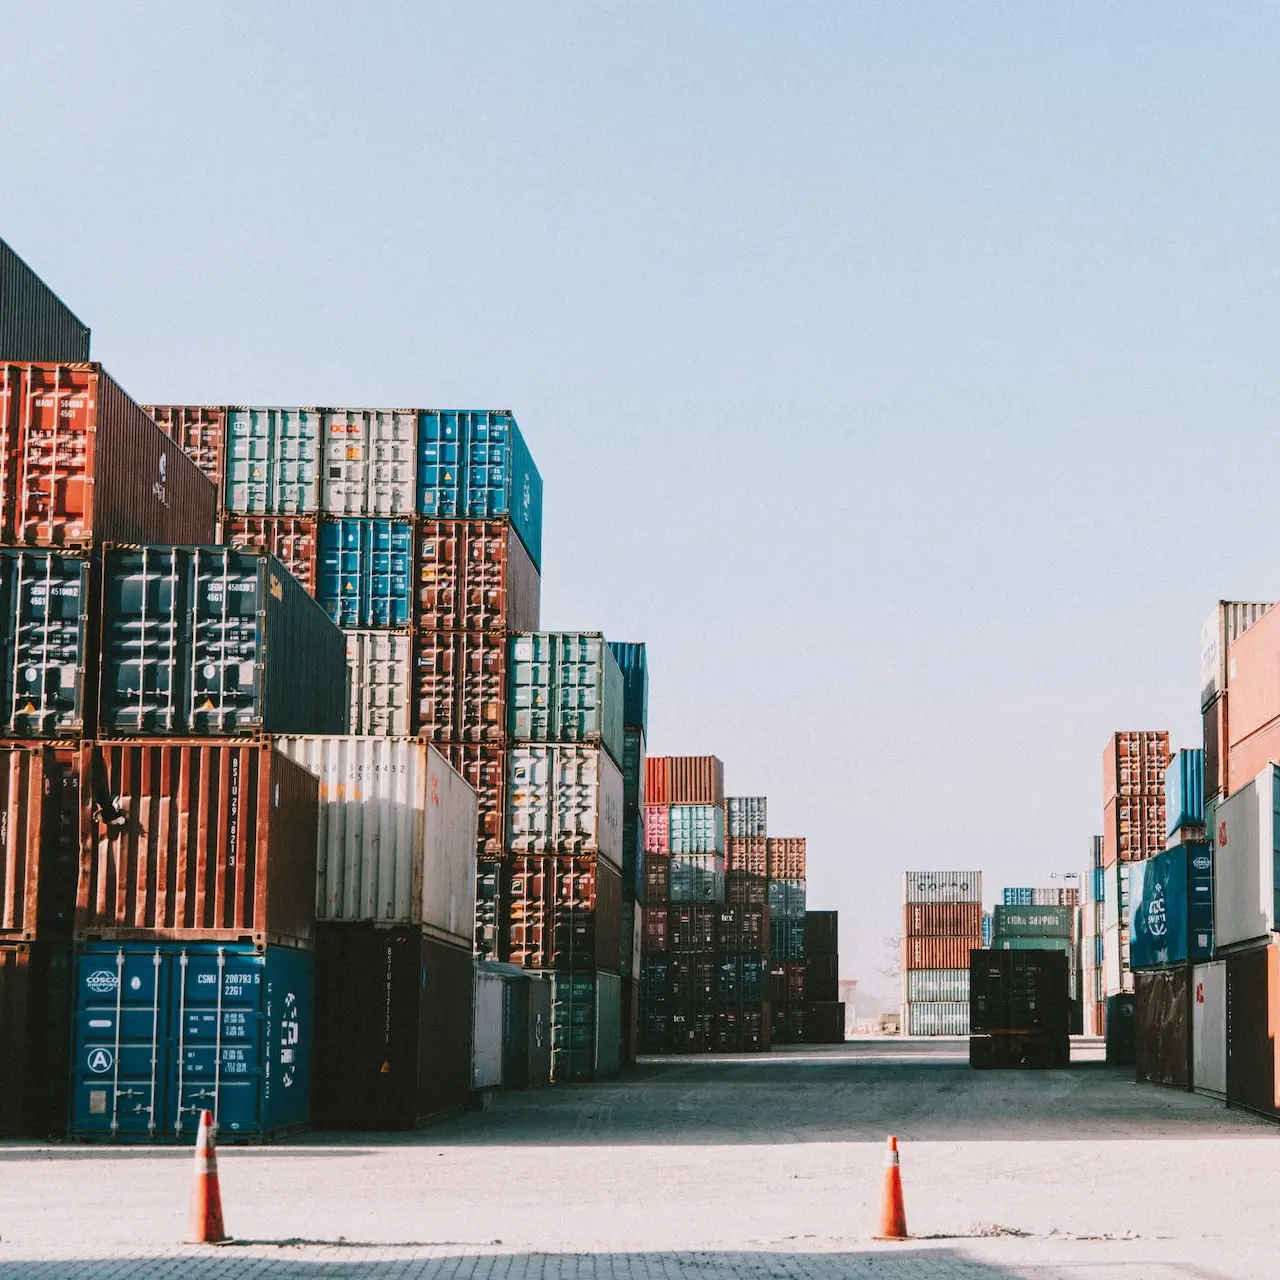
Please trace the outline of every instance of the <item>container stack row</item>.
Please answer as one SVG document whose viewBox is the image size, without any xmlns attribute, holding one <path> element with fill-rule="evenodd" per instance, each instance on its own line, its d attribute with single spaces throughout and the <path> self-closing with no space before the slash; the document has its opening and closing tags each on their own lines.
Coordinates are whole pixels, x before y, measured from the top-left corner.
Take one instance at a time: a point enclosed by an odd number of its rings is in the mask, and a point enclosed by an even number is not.
<svg viewBox="0 0 1280 1280">
<path fill-rule="evenodd" d="M 846 1008 L 840 997 L 839 962 L 839 921 L 837 911 L 807 911 L 805 921 L 805 990 L 803 1036 L 805 1043 L 844 1043 L 846 1028 Z"/>
<path fill-rule="evenodd" d="M 980 871 L 904 872 L 904 919 L 902 949 L 902 1028 L 905 1035 L 946 1035 L 965 1036 L 969 1035 L 970 952 L 982 946 L 982 887 Z"/>
<path fill-rule="evenodd" d="M 1102 836 L 1093 836 L 1090 842 L 1090 850 L 1085 872 L 1083 901 L 1080 911 L 1081 962 L 1082 970 L 1082 1028 L 1084 1034 L 1099 1037 L 1105 1034 L 1104 948 L 1105 928 L 1105 873 L 1102 862 Z"/>
<path fill-rule="evenodd" d="M 1063 956 L 1063 967 L 1067 975 L 1067 998 L 1069 1002 L 1069 1026 L 1072 1033 L 1080 1034 L 1083 1028 L 1080 992 L 1078 906 L 1073 902 L 1069 905 L 997 905 L 993 912 L 993 933 L 990 949 L 996 951 L 1022 951 L 1053 952 Z M 1036 895 L 1046 899 L 1078 896 L 1078 889 L 1031 890 L 1032 901 Z"/>
<path fill-rule="evenodd" d="M 776 1044 L 801 1043 L 806 1040 L 806 1007 L 812 995 L 809 988 L 808 941 L 807 843 L 803 837 L 767 837 L 764 841 L 764 864 L 767 876 L 767 899 L 770 911 L 771 999 L 772 1037 Z M 729 862 L 735 868 L 755 865 L 759 852 L 733 838 L 730 843 Z"/>
</svg>

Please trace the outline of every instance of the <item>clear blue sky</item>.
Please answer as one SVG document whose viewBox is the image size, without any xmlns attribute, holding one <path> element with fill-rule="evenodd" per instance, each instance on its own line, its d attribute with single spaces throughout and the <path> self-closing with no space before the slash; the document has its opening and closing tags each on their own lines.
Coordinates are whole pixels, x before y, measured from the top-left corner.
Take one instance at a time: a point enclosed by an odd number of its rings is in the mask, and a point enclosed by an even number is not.
<svg viewBox="0 0 1280 1280">
<path fill-rule="evenodd" d="M 842 910 L 843 971 L 875 985 L 883 938 L 897 931 L 903 868 L 981 867 L 989 892 L 1080 866 L 1100 818 L 1100 749 L 1113 727 L 1171 727 L 1177 745 L 1198 743 L 1198 630 L 1214 599 L 1280 596 L 1275 548 L 1280 77 L 1280 9 L 1270 5 L 764 4 L 91 4 L 44 0 L 0 46 L 0 231 L 93 325 L 95 353 L 139 400 L 512 407 L 546 478 L 544 624 L 648 641 L 652 667 L 651 752 L 719 752 L 731 792 L 768 794 L 774 831 L 809 835 L 811 899 Z"/>
</svg>

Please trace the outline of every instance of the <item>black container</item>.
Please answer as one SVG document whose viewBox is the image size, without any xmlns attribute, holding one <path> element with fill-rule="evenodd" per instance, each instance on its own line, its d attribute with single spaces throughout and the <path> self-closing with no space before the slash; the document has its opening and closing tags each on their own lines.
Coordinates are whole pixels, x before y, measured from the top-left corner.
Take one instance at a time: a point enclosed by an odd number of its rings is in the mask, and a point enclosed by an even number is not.
<svg viewBox="0 0 1280 1280">
<path fill-rule="evenodd" d="M 0 359 L 24 361 L 85 362 L 89 360 L 90 331 L 7 243 L 0 239 Z"/>
<path fill-rule="evenodd" d="M 806 999 L 819 1003 L 829 1003 L 836 1002 L 839 996 L 838 955 L 809 955 L 806 961 L 805 991 Z"/>
<path fill-rule="evenodd" d="M 316 932 L 316 1030 L 313 1075 L 313 1122 L 315 1127 L 334 1129 L 408 1129 L 464 1108 L 470 1099 L 471 1073 L 473 970 L 471 954 L 424 936 L 420 927 L 379 928 L 365 923 L 319 923 Z"/>
<path fill-rule="evenodd" d="M 803 1017 L 803 1038 L 805 1043 L 843 1043 L 845 1036 L 845 1004 L 841 1002 L 805 1002 Z"/>
<path fill-rule="evenodd" d="M 973 950 L 970 955 L 970 1062 L 974 1067 L 1016 1066 L 1039 1067 L 1067 1066 L 1070 1059 L 1070 1001 L 1068 959 L 1062 952 L 1047 950 Z"/>
<path fill-rule="evenodd" d="M 104 551 L 98 732 L 103 737 L 167 735 L 220 737 L 265 734 L 338 734 L 347 732 L 349 678 L 344 635 L 277 558 L 259 548 L 145 546 L 110 546 Z"/>
<path fill-rule="evenodd" d="M 839 953 L 838 936 L 838 911 L 807 911 L 805 915 L 805 956 L 831 955 L 835 956 Z"/>
<path fill-rule="evenodd" d="M 68 1086 L 69 1039 L 71 1022 L 71 945 L 37 942 L 0 945 L 0 1137 L 47 1139 L 65 1134 Z"/>
<path fill-rule="evenodd" d="M 1133 994 L 1120 994 L 1107 997 L 1105 1019 L 1106 1061 L 1108 1065 L 1134 1066 L 1136 1062 L 1136 1019 L 1135 998 Z"/>
</svg>

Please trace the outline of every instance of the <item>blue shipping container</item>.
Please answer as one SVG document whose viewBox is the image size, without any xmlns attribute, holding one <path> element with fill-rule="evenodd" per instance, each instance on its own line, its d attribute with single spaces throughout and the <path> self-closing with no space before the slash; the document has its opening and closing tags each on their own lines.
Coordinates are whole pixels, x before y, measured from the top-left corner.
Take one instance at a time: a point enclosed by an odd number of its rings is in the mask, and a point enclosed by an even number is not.
<svg viewBox="0 0 1280 1280">
<path fill-rule="evenodd" d="M 418 459 L 418 512 L 429 518 L 482 519 L 509 516 L 536 569 L 541 569 L 543 482 L 513 416 L 507 411 L 440 411 L 423 412 L 419 422 Z"/>
<path fill-rule="evenodd" d="M 1166 771 L 1166 795 L 1167 835 L 1171 836 L 1182 826 L 1192 824 L 1201 825 L 1205 824 L 1204 783 L 1204 751 L 1200 749 L 1184 749 L 1176 752 Z"/>
<path fill-rule="evenodd" d="M 1130 925 L 1130 968 L 1140 970 L 1171 967 L 1211 959 L 1213 948 L 1213 863 L 1210 843 L 1197 841 L 1179 845 L 1147 860 L 1130 864 L 1129 885 Z"/>
<path fill-rule="evenodd" d="M 1034 890 L 1029 887 L 1016 887 L 1014 888 L 1004 888 L 1003 893 L 1002 906 L 1028 906 L 1034 904 Z"/>
<path fill-rule="evenodd" d="M 649 687 L 646 648 L 644 642 L 610 642 L 610 647 L 624 678 L 623 720 L 626 727 L 647 731 L 647 714 Z"/>
<path fill-rule="evenodd" d="M 323 521 L 319 528 L 316 597 L 337 625 L 343 628 L 399 628 L 411 625 L 413 545 L 413 526 L 407 522 L 370 518 L 336 518 Z"/>
<path fill-rule="evenodd" d="M 313 954 L 291 948 L 269 947 L 264 953 L 244 946 L 135 942 L 85 944 L 76 957 L 71 1069 L 70 1136 L 117 1142 L 194 1141 L 201 1110 L 212 1110 L 221 1138 L 261 1139 L 301 1128 L 309 1119 L 312 1028 Z"/>
</svg>

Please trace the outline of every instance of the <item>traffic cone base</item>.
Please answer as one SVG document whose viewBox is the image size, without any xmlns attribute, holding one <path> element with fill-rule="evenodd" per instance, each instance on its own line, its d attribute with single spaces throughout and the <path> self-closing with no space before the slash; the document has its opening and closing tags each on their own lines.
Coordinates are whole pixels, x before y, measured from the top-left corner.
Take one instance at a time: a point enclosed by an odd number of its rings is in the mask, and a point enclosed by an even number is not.
<svg viewBox="0 0 1280 1280">
<path fill-rule="evenodd" d="M 214 1139 L 212 1112 L 205 1110 L 201 1115 L 195 1152 L 194 1177 L 190 1206 L 189 1225 L 189 1244 L 225 1244 L 231 1242 L 224 1229 Z"/>
<path fill-rule="evenodd" d="M 887 1241 L 903 1241 L 909 1239 L 907 1227 L 897 1143 L 896 1137 L 890 1135 L 886 1154 L 884 1184 L 879 1229 L 873 1239 Z"/>
</svg>

